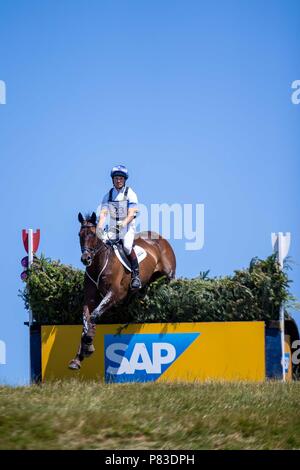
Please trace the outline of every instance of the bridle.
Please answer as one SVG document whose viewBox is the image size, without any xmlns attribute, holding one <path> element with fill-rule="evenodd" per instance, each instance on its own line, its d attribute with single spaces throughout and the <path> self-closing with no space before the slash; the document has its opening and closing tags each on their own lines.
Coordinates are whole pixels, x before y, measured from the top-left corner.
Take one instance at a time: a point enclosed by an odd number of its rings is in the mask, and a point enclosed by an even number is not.
<svg viewBox="0 0 300 470">
<path fill-rule="evenodd" d="M 106 254 L 109 247 L 104 243 L 102 243 L 99 247 L 93 248 L 87 247 L 85 246 L 81 247 L 81 250 L 82 254 L 87 253 L 91 256 L 91 261 L 90 265 L 86 267 L 86 271 L 85 271 L 89 279 L 96 285 L 97 289 L 99 289 L 99 282 L 100 278 L 106 267 L 108 263 L 108 258 L 109 258 L 108 254 L 106 257 L 106 260 L 103 266 L 98 275 L 97 281 L 94 280 L 88 272 L 87 268 L 93 263 L 94 258 L 97 253 L 101 253 L 101 251 L 106 250 Z M 83 225 L 82 224 L 81 229 L 86 228 L 90 228 L 94 226 L 92 225 Z"/>
<path fill-rule="evenodd" d="M 87 253 L 91 255 L 93 261 L 94 256 L 101 250 L 102 246 L 102 245 L 97 248 L 92 248 L 85 246 L 81 247 L 81 252 L 82 254 Z M 81 228 L 82 229 L 88 228 L 95 227 L 94 225 L 82 225 Z M 105 244 L 103 244 L 105 248 L 106 248 Z M 95 235 L 96 237 L 96 234 Z"/>
<path fill-rule="evenodd" d="M 81 247 L 81 252 L 82 254 L 87 253 L 91 255 L 93 259 L 95 255 L 101 250 L 102 246 L 101 246 L 97 248 Z"/>
</svg>

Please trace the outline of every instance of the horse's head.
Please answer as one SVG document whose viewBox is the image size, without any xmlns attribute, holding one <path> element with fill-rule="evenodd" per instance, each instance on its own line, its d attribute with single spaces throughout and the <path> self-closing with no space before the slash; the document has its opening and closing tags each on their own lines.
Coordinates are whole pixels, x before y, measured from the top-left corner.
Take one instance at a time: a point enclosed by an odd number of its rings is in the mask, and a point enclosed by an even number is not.
<svg viewBox="0 0 300 470">
<path fill-rule="evenodd" d="M 92 264 L 94 256 L 96 252 L 97 248 L 98 239 L 96 235 L 96 215 L 94 211 L 91 216 L 83 217 L 81 213 L 78 214 L 78 219 L 81 225 L 79 233 L 81 250 L 82 254 L 81 259 L 82 263 L 86 266 L 90 266 Z"/>
</svg>

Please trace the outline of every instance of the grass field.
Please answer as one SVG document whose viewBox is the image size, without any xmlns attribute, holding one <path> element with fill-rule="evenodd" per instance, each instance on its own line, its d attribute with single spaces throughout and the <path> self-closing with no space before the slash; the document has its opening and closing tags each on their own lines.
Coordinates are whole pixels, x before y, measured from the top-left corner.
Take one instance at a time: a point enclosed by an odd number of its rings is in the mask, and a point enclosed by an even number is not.
<svg viewBox="0 0 300 470">
<path fill-rule="evenodd" d="M 161 383 L 123 384 L 85 383 L 74 380 L 67 382 L 57 382 L 39 386 L 12 388 L 0 386 L 0 449 L 152 449 L 174 450 L 179 449 L 191 450 L 200 449 L 300 449 L 300 382 L 284 384 L 280 383 L 223 383 L 165 384 Z"/>
</svg>

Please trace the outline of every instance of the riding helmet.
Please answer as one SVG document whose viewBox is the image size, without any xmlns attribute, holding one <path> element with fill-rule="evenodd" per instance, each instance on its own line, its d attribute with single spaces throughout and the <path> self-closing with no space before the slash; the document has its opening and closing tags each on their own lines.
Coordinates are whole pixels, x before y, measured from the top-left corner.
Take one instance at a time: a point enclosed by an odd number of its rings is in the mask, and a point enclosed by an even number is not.
<svg viewBox="0 0 300 470">
<path fill-rule="evenodd" d="M 128 171 L 128 169 L 123 165 L 116 165 L 118 166 L 114 166 L 111 171 L 111 176 L 112 178 L 115 176 L 122 176 L 127 180 L 129 176 Z"/>
</svg>

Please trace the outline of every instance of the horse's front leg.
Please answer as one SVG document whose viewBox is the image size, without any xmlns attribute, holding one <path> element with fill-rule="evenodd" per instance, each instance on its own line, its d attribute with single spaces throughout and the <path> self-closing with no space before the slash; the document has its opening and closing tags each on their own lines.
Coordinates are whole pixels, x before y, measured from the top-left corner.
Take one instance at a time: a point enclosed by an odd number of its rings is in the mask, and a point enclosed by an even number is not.
<svg viewBox="0 0 300 470">
<path fill-rule="evenodd" d="M 126 295 L 126 291 L 119 289 L 110 289 L 107 293 L 97 307 L 93 309 L 90 305 L 84 307 L 83 320 L 83 329 L 80 347 L 75 358 L 69 363 L 69 368 L 75 370 L 79 370 L 82 362 L 84 358 L 90 356 L 95 350 L 93 342 L 95 336 L 96 328 L 96 321 L 100 319 L 104 312 L 111 308 L 115 303 L 123 299 Z"/>
<path fill-rule="evenodd" d="M 89 357 L 95 350 L 93 342 L 95 335 L 95 329 L 96 329 L 95 325 L 91 320 L 91 312 L 94 308 L 94 303 L 90 302 L 88 305 L 84 305 L 83 312 L 83 326 L 80 345 L 76 355 L 74 359 L 69 363 L 69 368 L 73 370 L 79 370 L 81 366 L 81 363 L 85 357 Z"/>
<path fill-rule="evenodd" d="M 91 320 L 91 311 L 93 311 L 94 305 L 92 306 L 85 306 L 83 313 L 83 327 L 81 341 L 81 350 L 80 352 L 83 357 L 89 357 L 95 350 L 93 343 L 96 331 L 96 326 Z"/>
<path fill-rule="evenodd" d="M 112 291 L 114 290 L 109 290 L 103 298 L 97 307 L 95 309 L 95 302 L 90 303 L 84 307 L 83 316 L 83 328 L 81 342 L 81 348 L 79 352 L 80 356 L 86 357 L 90 356 L 95 350 L 93 343 L 96 331 L 96 321 L 101 317 L 103 313 L 111 307 L 120 298 L 117 292 Z"/>
<path fill-rule="evenodd" d="M 111 308 L 117 301 L 121 300 L 120 293 L 111 289 L 106 294 L 102 300 L 96 308 L 92 311 L 91 316 L 91 321 L 94 326 L 95 326 L 96 321 L 100 319 L 104 312 Z"/>
</svg>

